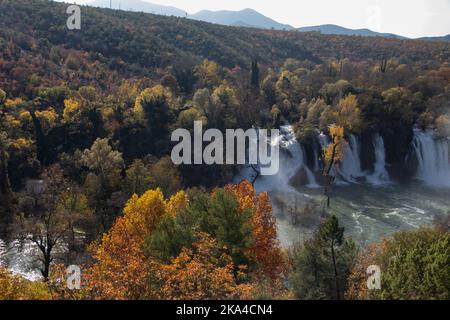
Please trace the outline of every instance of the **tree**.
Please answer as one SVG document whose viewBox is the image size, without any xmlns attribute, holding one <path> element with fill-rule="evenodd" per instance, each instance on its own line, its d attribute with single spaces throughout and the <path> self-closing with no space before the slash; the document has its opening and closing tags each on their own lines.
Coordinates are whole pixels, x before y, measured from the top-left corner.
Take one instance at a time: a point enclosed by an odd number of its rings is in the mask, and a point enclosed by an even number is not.
<svg viewBox="0 0 450 320">
<path fill-rule="evenodd" d="M 173 163 L 169 156 L 165 156 L 157 161 L 157 162 L 150 166 L 149 171 L 150 176 L 156 186 L 160 188 L 167 197 L 174 194 L 181 189 L 182 183 L 181 176 L 177 167 Z"/>
<path fill-rule="evenodd" d="M 447 115 L 440 115 L 436 120 L 436 125 L 437 131 L 440 136 L 444 138 L 450 137 L 450 117 Z"/>
<path fill-rule="evenodd" d="M 128 195 L 130 196 L 134 194 L 141 195 L 146 191 L 150 189 L 151 185 L 155 183 L 155 182 L 151 175 L 149 168 L 144 164 L 142 160 L 135 160 L 129 167 L 126 171 L 126 175 L 124 183 L 124 187 Z"/>
<path fill-rule="evenodd" d="M 4 92 L 0 87 L 0 106 L 4 107 L 3 106 L 4 102 L 6 101 L 6 97 L 7 97 L 5 90 Z"/>
<path fill-rule="evenodd" d="M 235 195 L 222 189 L 218 189 L 210 196 L 200 193 L 191 201 L 188 207 L 183 210 L 177 215 L 163 219 L 162 222 L 149 237 L 146 242 L 146 255 L 157 258 L 167 262 L 174 257 L 180 254 L 183 248 L 191 248 L 196 239 L 195 232 L 206 232 L 218 241 L 219 246 L 228 248 L 228 254 L 232 257 L 235 268 L 241 265 L 248 265 L 253 261 L 250 257 L 250 249 L 253 243 L 252 224 L 252 208 L 245 207 L 241 207 Z"/>
<path fill-rule="evenodd" d="M 440 300 L 448 300 L 450 296 L 450 271 L 448 267 L 450 263 L 450 231 L 437 228 L 423 228 L 418 230 L 399 232 L 381 242 L 374 245 L 360 255 L 349 279 L 350 283 L 347 296 L 353 299 L 421 300 L 435 299 Z M 377 290 L 367 290 L 365 269 L 370 265 L 378 265 L 381 270 L 381 288 Z"/>
<path fill-rule="evenodd" d="M 237 185 L 230 185 L 225 188 L 228 192 L 235 194 L 239 202 L 242 209 L 249 208 L 253 211 L 252 221 L 254 242 L 249 250 L 249 254 L 256 264 L 255 270 L 250 270 L 272 279 L 272 280 L 280 278 L 284 272 L 284 264 L 283 257 L 277 235 L 277 231 L 276 220 L 273 214 L 271 202 L 267 193 L 256 194 L 256 191 L 249 181 L 246 180 Z"/>
<path fill-rule="evenodd" d="M 291 72 L 284 70 L 286 71 L 282 71 L 275 85 L 276 89 L 276 93 L 281 101 L 286 99 L 292 103 L 297 103 L 300 101 L 300 97 L 299 93 L 301 92 L 300 88 L 301 86 L 300 79 L 296 75 Z"/>
<path fill-rule="evenodd" d="M 337 218 L 334 216 L 325 221 L 313 237 L 305 241 L 305 243 L 296 246 L 291 253 L 292 269 L 289 275 L 290 284 L 297 298 L 302 299 L 343 299 L 346 286 L 346 280 L 354 264 L 356 257 L 356 250 L 355 245 L 351 239 L 344 239 L 344 229 L 340 226 Z"/>
<path fill-rule="evenodd" d="M 219 65 L 215 62 L 205 59 L 197 68 L 196 75 L 199 80 L 201 87 L 204 87 L 212 89 L 220 84 L 221 79 L 220 74 L 220 69 Z"/>
<path fill-rule="evenodd" d="M 162 152 L 167 143 L 164 139 L 168 137 L 169 124 L 173 116 L 173 111 L 175 108 L 175 102 L 171 90 L 161 85 L 157 85 L 151 88 L 148 88 L 141 92 L 137 98 L 133 109 L 134 115 L 141 126 L 139 129 L 143 131 L 145 142 L 149 145 L 146 150 L 158 154 Z"/>
<path fill-rule="evenodd" d="M 355 95 L 350 94 L 340 100 L 338 104 L 338 109 L 337 124 L 343 127 L 347 130 L 355 132 L 361 131 L 363 125 L 360 108 L 359 108 L 357 99 Z"/>
<path fill-rule="evenodd" d="M 112 149 L 107 139 L 97 139 L 91 147 L 92 148 L 84 150 L 81 160 L 84 165 L 88 168 L 90 172 L 85 181 L 85 185 L 94 207 L 97 215 L 104 229 L 108 227 L 110 217 L 107 217 L 111 214 L 105 211 L 107 201 L 115 191 L 119 190 L 121 179 L 121 175 L 124 164 L 121 153 Z"/>
<path fill-rule="evenodd" d="M 222 247 L 209 235 L 205 233 L 200 233 L 196 235 L 197 241 L 192 245 L 192 249 L 183 248 L 180 254 L 172 259 L 169 264 L 164 264 L 156 262 L 152 262 L 152 282 L 157 288 L 156 292 L 159 299 L 178 300 L 187 300 L 244 299 L 252 296 L 253 288 L 250 284 L 239 284 L 234 274 L 235 269 L 231 257 L 227 254 L 227 250 Z"/>
<path fill-rule="evenodd" d="M 237 272 L 239 266 L 245 266 L 247 271 L 252 277 L 260 279 L 268 278 L 274 281 L 280 280 L 284 275 L 285 267 L 284 258 L 277 239 L 276 222 L 272 212 L 271 204 L 267 194 L 263 193 L 257 195 L 253 187 L 247 180 L 238 185 L 229 185 L 224 190 L 218 189 L 211 195 L 200 193 L 195 196 L 186 208 L 175 215 L 164 217 L 160 223 L 146 240 L 144 246 L 146 255 L 164 263 L 168 263 L 182 252 L 183 248 L 192 249 L 194 243 L 198 241 L 197 232 L 207 233 L 217 240 L 219 246 L 227 248 L 227 253 L 231 256 Z"/>
<path fill-rule="evenodd" d="M 327 104 L 336 104 L 339 100 L 344 98 L 345 96 L 354 91 L 354 90 L 352 86 L 348 81 L 344 80 L 340 80 L 335 83 L 327 83 L 319 90 L 319 94 L 324 98 Z"/>
<path fill-rule="evenodd" d="M 335 177 L 331 174 L 335 164 L 343 159 L 344 147 L 346 143 L 344 139 L 344 128 L 337 126 L 331 126 L 329 129 L 332 141 L 324 152 L 324 156 L 323 157 L 325 161 L 324 171 L 323 173 L 326 179 L 325 194 L 327 198 L 327 207 L 330 207 L 330 201 L 332 193 L 332 189 L 335 179 Z"/>
<path fill-rule="evenodd" d="M 0 219 L 1 233 L 6 230 L 3 230 L 6 226 L 13 222 L 14 215 L 13 200 L 14 198 L 9 178 L 8 167 L 8 156 L 7 150 L 10 142 L 5 131 L 0 131 Z"/>
<path fill-rule="evenodd" d="M 104 234 L 100 243 L 91 245 L 90 250 L 95 262 L 87 272 L 88 284 L 96 298 L 105 299 L 139 299 L 151 297 L 152 293 L 148 284 L 149 266 L 143 253 L 142 248 L 145 238 L 149 235 L 168 212 L 168 208 L 177 208 L 180 203 L 181 194 L 166 201 L 161 191 L 157 189 L 148 191 L 141 196 L 133 195 L 127 203 L 124 209 L 124 215 L 118 218 L 108 233 Z"/>
<path fill-rule="evenodd" d="M 178 128 L 183 128 L 192 131 L 193 129 L 194 121 L 201 121 L 203 126 L 206 127 L 207 125 L 207 119 L 205 115 L 195 107 L 191 107 L 191 108 L 184 110 L 179 114 L 177 119 L 176 126 Z"/>
<path fill-rule="evenodd" d="M 10 274 L 11 272 L 1 267 L 0 268 L 0 301 L 5 300 L 49 300 L 51 297 L 50 293 L 46 285 L 39 281 L 30 281 L 21 277 L 22 276 Z"/>
<path fill-rule="evenodd" d="M 251 72 L 251 86 L 254 88 L 259 88 L 260 83 L 259 85 L 260 80 L 259 75 L 259 71 L 258 62 L 255 60 L 252 61 Z"/>
<path fill-rule="evenodd" d="M 40 253 L 39 261 L 41 262 L 40 272 L 46 281 L 49 277 L 51 264 L 55 259 L 55 250 L 66 243 L 73 244 L 74 236 L 74 226 L 78 223 L 90 213 L 86 200 L 81 196 L 76 195 L 71 187 L 69 182 L 64 178 L 63 173 L 59 166 L 55 165 L 45 170 L 41 177 L 44 183 L 44 190 L 39 196 L 39 200 L 33 212 L 24 212 L 22 216 L 18 231 L 20 237 L 29 241 L 36 245 Z"/>
<path fill-rule="evenodd" d="M 233 88 L 226 84 L 222 84 L 213 91 L 211 96 L 212 106 L 211 111 L 207 116 L 209 125 L 223 131 L 230 128 L 235 128 L 237 124 L 236 112 L 238 111 L 239 105 L 239 101 L 237 97 L 236 92 Z"/>
<path fill-rule="evenodd" d="M 34 127 L 35 131 L 35 135 L 37 152 L 37 157 L 41 164 L 44 165 L 48 164 L 48 158 L 50 154 L 49 151 L 48 139 L 43 130 L 40 119 L 37 117 L 35 111 L 31 110 L 30 109 L 30 113 Z"/>
<path fill-rule="evenodd" d="M 197 80 L 197 77 L 195 73 L 195 66 L 193 61 L 190 57 L 186 57 L 174 64 L 173 71 L 176 78 L 178 84 L 181 90 L 181 92 L 187 95 L 191 94 L 192 91 Z"/>
</svg>

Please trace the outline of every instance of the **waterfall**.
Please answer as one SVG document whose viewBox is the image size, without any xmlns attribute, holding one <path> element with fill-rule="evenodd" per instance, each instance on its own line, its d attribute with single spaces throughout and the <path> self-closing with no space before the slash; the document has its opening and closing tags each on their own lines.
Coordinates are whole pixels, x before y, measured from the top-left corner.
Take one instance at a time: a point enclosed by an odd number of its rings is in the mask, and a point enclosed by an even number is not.
<svg viewBox="0 0 450 320">
<path fill-rule="evenodd" d="M 293 177 L 300 169 L 304 169 L 306 173 L 309 187 L 318 187 L 314 173 L 310 170 L 306 164 L 306 154 L 304 148 L 296 139 L 296 137 L 292 127 L 290 126 L 283 126 L 281 129 L 281 133 L 283 137 L 282 142 L 282 147 L 285 147 L 292 154 L 292 159 L 288 159 L 286 162 L 286 169 L 280 168 L 280 171 L 286 170 L 284 171 L 285 177 L 289 179 Z M 283 160 L 281 163 L 283 164 Z"/>
<path fill-rule="evenodd" d="M 417 157 L 418 165 L 417 178 L 423 181 L 430 186 L 443 187 L 450 187 L 450 151 L 449 140 L 443 139 L 436 139 L 432 130 L 423 131 L 416 129 L 414 131 L 413 147 Z"/>
<path fill-rule="evenodd" d="M 319 156 L 318 144 L 314 144 L 314 149 L 313 147 L 314 155 L 314 171 L 316 172 L 320 171 Z"/>
<path fill-rule="evenodd" d="M 318 172 L 323 169 L 324 163 L 323 165 L 323 160 L 322 158 L 322 163 L 319 162 L 320 155 L 324 153 L 324 152 L 328 147 L 330 143 L 330 140 L 328 136 L 321 132 L 318 137 L 318 146 L 316 143 L 316 148 L 314 149 L 315 155 L 315 171 Z M 320 147 L 320 151 L 319 152 L 318 147 Z"/>
<path fill-rule="evenodd" d="M 358 138 L 354 134 L 350 135 L 348 144 L 344 148 L 343 160 L 341 161 L 338 172 L 343 179 L 348 182 L 356 182 L 356 179 L 363 177 L 365 177 L 365 173 L 361 170 L 360 150 L 360 146 Z"/>
<path fill-rule="evenodd" d="M 320 160 L 320 154 L 330 145 L 330 138 L 323 133 L 319 134 L 318 139 L 313 148 L 315 160 L 313 170 L 307 167 L 306 154 L 303 145 L 298 142 L 291 126 L 282 126 L 280 129 L 280 147 L 288 152 L 289 156 L 284 152 L 280 152 L 280 170 L 278 174 L 274 176 L 262 176 L 258 178 L 255 185 L 258 191 L 285 190 L 291 189 L 288 182 L 301 170 L 303 170 L 308 182 L 306 186 L 311 188 L 315 188 L 319 187 L 314 172 L 320 172 L 323 165 Z M 339 182 L 344 183 L 360 183 L 365 182 L 375 185 L 382 185 L 389 182 L 389 175 L 386 169 L 386 155 L 384 141 L 380 134 L 374 134 L 372 141 L 375 155 L 374 172 L 367 172 L 362 170 L 361 157 L 361 144 L 358 136 L 351 134 L 348 139 L 348 142 L 344 148 L 342 161 L 333 169 L 332 174 L 336 175 Z M 240 175 L 234 180 L 238 182 L 245 178 L 251 180 L 248 168 L 243 170 Z"/>
<path fill-rule="evenodd" d="M 357 182 L 357 179 L 363 178 L 371 184 L 376 185 L 384 184 L 389 182 L 389 175 L 386 169 L 386 156 L 383 138 L 378 133 L 373 136 L 373 145 L 375 157 L 374 169 L 373 173 L 364 172 L 362 169 L 361 160 L 361 151 L 359 137 L 350 134 L 348 143 L 344 148 L 344 152 L 343 159 L 340 164 L 337 173 L 338 177 L 342 179 L 346 182 Z M 326 134 L 321 133 L 318 138 L 318 141 L 323 151 L 327 148 L 330 143 L 330 139 Z"/>
<path fill-rule="evenodd" d="M 269 191 L 282 191 L 280 190 L 292 191 L 292 188 L 289 184 L 290 179 L 294 177 L 302 169 L 305 171 L 308 182 L 307 187 L 315 188 L 318 187 L 314 173 L 310 170 L 306 164 L 306 156 L 304 148 L 297 140 L 292 126 L 288 125 L 280 127 L 280 135 L 279 142 L 281 150 L 280 155 L 280 165 L 279 172 L 273 176 L 259 176 L 255 183 L 255 187 L 258 192 Z M 245 179 L 252 180 L 254 173 L 252 169 L 247 167 L 242 170 L 239 175 L 233 179 L 237 183 Z M 282 152 L 283 149 L 288 152 Z"/>
<path fill-rule="evenodd" d="M 380 134 L 375 134 L 373 138 L 373 144 L 375 156 L 374 173 L 367 176 L 368 181 L 372 184 L 376 185 L 380 185 L 389 182 L 389 175 L 386 169 L 386 160 L 385 147 L 383 139 Z"/>
</svg>

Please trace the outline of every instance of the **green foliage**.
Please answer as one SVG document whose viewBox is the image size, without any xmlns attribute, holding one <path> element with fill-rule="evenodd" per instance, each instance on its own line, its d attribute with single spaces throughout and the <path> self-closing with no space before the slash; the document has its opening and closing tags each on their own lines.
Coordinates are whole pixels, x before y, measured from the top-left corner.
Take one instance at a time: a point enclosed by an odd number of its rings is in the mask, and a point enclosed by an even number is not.
<svg viewBox="0 0 450 320">
<path fill-rule="evenodd" d="M 112 149 L 112 148 L 109 144 L 108 139 L 97 139 L 90 149 L 86 149 L 83 153 L 82 160 L 85 166 L 89 168 L 90 171 L 98 177 L 103 188 L 112 188 L 118 184 L 119 182 L 121 171 L 124 165 L 123 159 L 121 153 Z"/>
<path fill-rule="evenodd" d="M 3 105 L 6 100 L 6 92 L 1 89 L 0 90 L 0 106 L 4 106 Z"/>
<path fill-rule="evenodd" d="M 445 138 L 450 137 L 450 117 L 447 115 L 440 115 L 436 120 L 436 126 L 438 133 L 440 136 Z"/>
<path fill-rule="evenodd" d="M 172 258 L 178 255 L 183 247 L 190 248 L 194 242 L 196 232 L 204 232 L 209 234 L 217 240 L 220 247 L 226 247 L 233 260 L 235 266 L 245 265 L 249 265 L 248 257 L 246 252 L 253 242 L 251 218 L 253 213 L 248 209 L 240 209 L 238 200 L 234 195 L 219 188 L 212 196 L 201 194 L 197 195 L 187 208 L 174 217 L 166 217 L 156 228 L 146 241 L 146 254 L 157 258 L 167 262 Z"/>
<path fill-rule="evenodd" d="M 122 179 L 122 170 L 124 166 L 124 162 L 121 153 L 112 149 L 107 139 L 97 139 L 90 149 L 84 150 L 81 159 L 82 164 L 90 170 L 84 182 L 84 188 L 89 197 L 91 203 L 95 211 L 98 221 L 103 229 L 106 229 L 113 221 L 114 216 L 117 214 L 113 205 L 112 196 L 120 190 Z M 123 203 L 119 200 L 118 206 L 121 207 Z"/>
<path fill-rule="evenodd" d="M 133 162 L 126 171 L 126 175 L 124 183 L 124 188 L 129 196 L 136 194 L 139 196 L 143 194 L 145 191 L 149 190 L 154 182 L 154 180 L 151 176 L 149 168 L 143 163 L 143 161 L 138 159 Z"/>
<path fill-rule="evenodd" d="M 194 121 L 201 121 L 204 127 L 208 126 L 207 125 L 207 118 L 197 109 L 193 107 L 190 108 L 182 111 L 179 115 L 176 123 L 176 127 L 179 128 L 184 128 L 191 131 L 193 130 Z"/>
<path fill-rule="evenodd" d="M 370 291 L 369 296 L 373 299 L 416 300 L 426 300 L 431 299 L 448 300 L 450 297 L 450 233 L 440 231 L 436 229 L 423 229 L 415 231 L 406 231 L 395 234 L 392 238 L 387 240 L 380 254 L 374 258 L 380 265 L 382 271 L 381 282 L 381 290 Z"/>
<path fill-rule="evenodd" d="M 37 218 L 29 223 L 32 232 L 43 234 L 42 219 L 52 211 L 65 219 L 75 213 L 95 211 L 96 221 L 83 220 L 81 225 L 89 239 L 106 230 L 123 208 L 124 200 L 132 193 L 142 194 L 149 188 L 160 187 L 166 196 L 172 195 L 184 185 L 215 187 L 230 180 L 236 169 L 231 166 L 174 166 L 168 155 L 171 145 L 169 132 L 175 128 L 192 128 L 193 120 L 201 120 L 205 127 L 222 129 L 256 126 L 262 128 L 277 127 L 288 122 L 294 124 L 300 141 L 310 143 L 319 131 L 332 133 L 330 128 L 339 128 L 341 141 L 345 132 L 366 134 L 378 131 L 385 137 L 387 161 L 393 171 L 402 166 L 409 149 L 413 126 L 433 127 L 443 139 L 449 136 L 450 48 L 448 44 L 380 38 L 350 37 L 246 28 L 232 28 L 179 18 L 94 8 L 83 10 L 83 32 L 75 33 L 65 28 L 65 4 L 49 1 L 27 0 L 2 0 L 0 4 L 0 66 L 5 72 L 0 73 L 0 91 L 0 178 L 1 182 L 0 215 L 13 216 L 13 189 L 20 190 L 27 179 L 38 177 L 50 164 L 59 163 L 70 178 L 73 193 L 56 194 L 61 200 L 54 211 L 44 207 L 41 216 L 26 204 L 26 198 L 19 199 L 19 207 L 27 208 Z M 235 197 L 218 189 L 213 196 L 199 195 L 187 209 L 176 215 L 165 217 L 156 230 L 146 241 L 146 253 L 166 262 L 196 242 L 194 230 L 206 232 L 216 238 L 219 246 L 225 245 L 236 267 L 248 263 L 246 250 L 251 246 L 250 213 L 239 208 Z M 351 266 L 355 249 L 351 242 L 346 240 L 336 220 L 330 219 L 314 237 L 292 252 L 294 267 L 290 277 L 294 293 L 301 298 L 340 298 L 345 287 L 345 276 Z M 394 265 L 386 274 L 386 296 L 411 297 L 414 284 L 420 287 L 419 296 L 445 297 L 447 275 L 435 269 L 448 262 L 442 256 L 448 240 L 436 240 L 436 244 L 400 249 L 399 260 L 411 274 L 426 274 L 418 283 L 399 275 L 401 268 Z M 59 218 L 49 227 L 66 225 Z M 400 291 L 400 282 L 408 283 L 406 291 Z"/>
<path fill-rule="evenodd" d="M 352 240 L 344 239 L 344 228 L 339 226 L 338 220 L 334 215 L 323 224 L 315 235 L 310 239 L 306 240 L 304 244 L 296 246 L 291 253 L 293 267 L 289 277 L 290 285 L 295 294 L 298 299 L 339 299 L 343 298 L 346 287 L 346 280 L 348 276 L 356 258 L 356 250 L 355 245 Z"/>
<path fill-rule="evenodd" d="M 260 73 L 259 68 L 257 61 L 252 61 L 251 74 L 251 83 L 252 87 L 259 88 L 260 77 Z"/>
<path fill-rule="evenodd" d="M 153 180 L 154 184 L 160 188 L 167 197 L 174 194 L 181 189 L 182 185 L 182 179 L 179 172 L 177 167 L 173 163 L 169 156 L 165 156 L 160 159 L 150 167 L 149 171 L 151 179 Z"/>
</svg>

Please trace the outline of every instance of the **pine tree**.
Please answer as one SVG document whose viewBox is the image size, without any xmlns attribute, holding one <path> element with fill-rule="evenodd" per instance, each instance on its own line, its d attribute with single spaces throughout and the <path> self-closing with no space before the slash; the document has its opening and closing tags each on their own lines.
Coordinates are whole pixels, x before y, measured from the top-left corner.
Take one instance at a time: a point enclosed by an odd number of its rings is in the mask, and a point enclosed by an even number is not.
<svg viewBox="0 0 450 320">
<path fill-rule="evenodd" d="M 254 88 L 259 88 L 260 77 L 259 70 L 258 62 L 255 60 L 252 61 L 251 74 L 251 86 Z"/>
<path fill-rule="evenodd" d="M 302 299 L 343 299 L 346 286 L 346 280 L 354 264 L 356 257 L 356 248 L 354 242 L 350 239 L 345 239 L 344 234 L 344 228 L 339 226 L 339 222 L 337 217 L 333 216 L 325 221 L 313 238 L 306 240 L 304 244 L 295 247 L 291 254 L 291 258 L 293 263 L 293 268 L 289 276 L 290 284 L 297 298 Z"/>
</svg>

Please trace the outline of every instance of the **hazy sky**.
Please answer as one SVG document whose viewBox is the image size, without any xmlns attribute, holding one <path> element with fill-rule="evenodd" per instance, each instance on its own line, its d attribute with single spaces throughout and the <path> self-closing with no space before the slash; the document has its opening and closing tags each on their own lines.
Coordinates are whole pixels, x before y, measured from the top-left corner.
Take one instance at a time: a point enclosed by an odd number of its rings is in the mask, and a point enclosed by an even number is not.
<svg viewBox="0 0 450 320">
<path fill-rule="evenodd" d="M 221 0 L 143 0 L 151 3 L 174 6 L 190 13 L 194 13 L 203 9 L 216 10 L 238 10 L 246 8 L 251 8 L 281 23 L 286 23 L 295 27 L 308 26 L 331 23 L 350 28 L 367 28 L 380 32 L 389 32 L 409 37 L 438 36 L 450 34 L 450 0 Z M 76 0 L 78 4 L 89 3 L 91 0 Z M 112 0 L 124 3 L 127 0 Z M 65 2 L 74 2 L 69 0 Z"/>
</svg>

